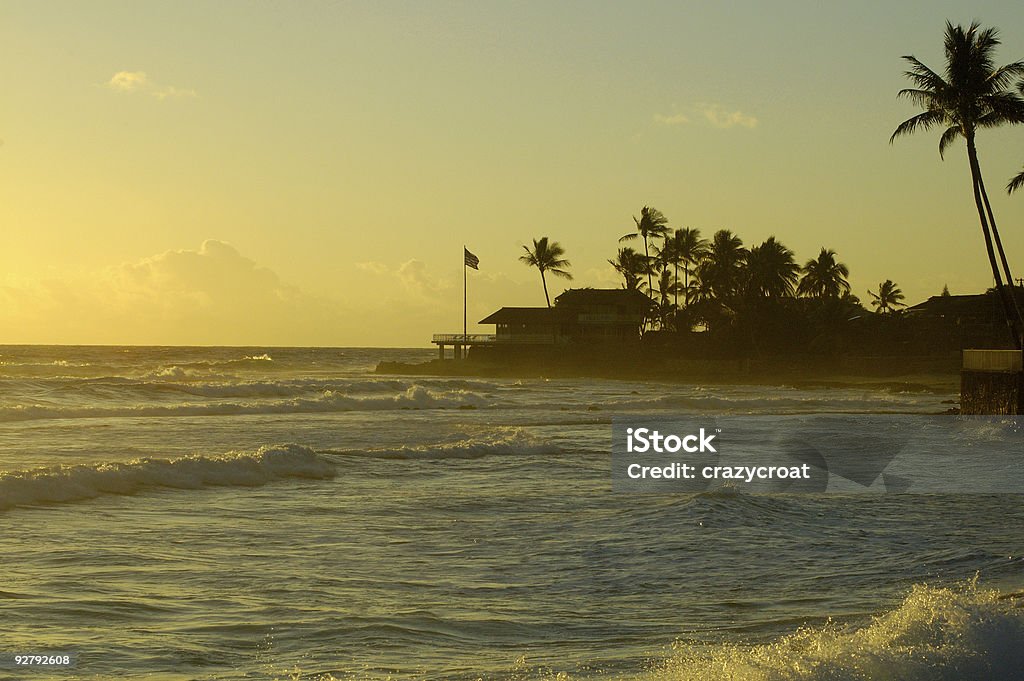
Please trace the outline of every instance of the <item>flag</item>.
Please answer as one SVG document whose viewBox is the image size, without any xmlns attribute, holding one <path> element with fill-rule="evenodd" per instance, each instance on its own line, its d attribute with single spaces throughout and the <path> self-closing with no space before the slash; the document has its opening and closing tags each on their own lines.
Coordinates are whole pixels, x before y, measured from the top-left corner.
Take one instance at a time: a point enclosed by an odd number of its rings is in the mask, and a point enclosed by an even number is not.
<svg viewBox="0 0 1024 681">
<path fill-rule="evenodd" d="M 464 247 L 464 261 L 465 265 L 475 270 L 479 270 L 479 258 Z"/>
</svg>

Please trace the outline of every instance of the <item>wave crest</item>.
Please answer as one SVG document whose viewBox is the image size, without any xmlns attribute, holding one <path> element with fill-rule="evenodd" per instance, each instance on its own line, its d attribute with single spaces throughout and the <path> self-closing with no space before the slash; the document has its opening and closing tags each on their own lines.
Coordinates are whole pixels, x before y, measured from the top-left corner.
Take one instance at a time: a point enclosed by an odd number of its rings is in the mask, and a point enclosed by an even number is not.
<svg viewBox="0 0 1024 681">
<path fill-rule="evenodd" d="M 43 405 L 22 405 L 0 408 L 0 421 L 18 421 L 65 418 L 156 417 L 231 415 L 319 413 L 355 411 L 373 411 L 403 409 L 437 409 L 486 407 L 489 403 L 482 395 L 462 390 L 436 392 L 415 384 L 403 392 L 385 396 L 353 396 L 328 389 L 314 397 L 261 402 L 217 402 L 105 407 L 63 407 Z"/>
<path fill-rule="evenodd" d="M 344 457 L 405 460 L 470 459 L 492 456 L 554 455 L 562 452 L 558 446 L 544 441 L 517 428 L 484 437 L 473 437 L 450 442 L 427 445 L 361 450 L 330 451 L 325 453 Z"/>
<path fill-rule="evenodd" d="M 899 607 L 873 619 L 869 625 L 852 631 L 830 622 L 822 627 L 801 629 L 772 643 L 751 647 L 719 646 L 709 655 L 706 648 L 677 644 L 672 658 L 652 673 L 657 681 L 682 681 L 731 678 L 736 681 L 862 681 L 897 678 L 906 681 L 937 681 L 971 679 L 1020 679 L 1024 673 L 1024 619 L 1016 604 L 994 591 L 978 589 L 973 582 L 958 588 L 940 588 L 917 584 Z"/>
<path fill-rule="evenodd" d="M 289 444 L 261 448 L 254 453 L 232 453 L 219 456 L 194 455 L 170 459 L 146 458 L 120 463 L 82 464 L 0 473 L 0 511 L 17 506 L 77 501 L 108 495 L 130 495 L 154 488 L 193 489 L 218 486 L 259 486 L 277 480 L 291 478 L 326 479 L 335 476 L 335 465 L 307 447 Z"/>
</svg>

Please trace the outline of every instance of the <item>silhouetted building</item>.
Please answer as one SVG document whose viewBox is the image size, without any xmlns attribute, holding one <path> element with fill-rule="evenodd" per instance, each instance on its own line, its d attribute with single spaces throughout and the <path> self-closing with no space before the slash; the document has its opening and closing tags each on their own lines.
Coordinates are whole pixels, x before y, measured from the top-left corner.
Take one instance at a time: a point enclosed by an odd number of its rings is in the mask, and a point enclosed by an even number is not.
<svg viewBox="0 0 1024 681">
<path fill-rule="evenodd" d="M 495 334 L 437 334 L 432 340 L 442 351 L 445 345 L 477 347 L 493 346 L 564 345 L 578 344 L 593 345 L 639 341 L 645 316 L 652 306 L 652 300 L 637 290 L 580 288 L 567 290 L 555 298 L 553 307 L 503 307 L 482 320 L 479 324 L 495 324 Z"/>
<path fill-rule="evenodd" d="M 547 343 L 552 344 L 618 342 L 626 342 L 639 339 L 644 319 L 653 302 L 637 290 L 580 288 L 568 290 L 557 296 L 551 308 L 503 307 L 478 323 L 496 325 L 495 341 L 499 343 Z"/>
<path fill-rule="evenodd" d="M 953 348 L 998 348 L 1007 346 L 1010 342 L 1005 313 L 997 291 L 991 290 L 983 294 L 967 295 L 947 295 L 933 296 L 921 303 L 907 308 L 904 312 L 908 320 L 920 325 L 917 332 L 928 332 L 947 339 Z M 1013 290 L 1018 306 L 1024 311 L 1024 289 L 1014 285 Z"/>
<path fill-rule="evenodd" d="M 496 328 L 494 339 L 496 343 L 529 344 L 557 344 L 565 341 L 568 337 L 564 332 L 566 326 L 572 322 L 571 310 L 555 306 L 550 308 L 524 307 L 504 307 L 493 313 L 479 322 L 481 324 L 494 324 Z"/>
</svg>

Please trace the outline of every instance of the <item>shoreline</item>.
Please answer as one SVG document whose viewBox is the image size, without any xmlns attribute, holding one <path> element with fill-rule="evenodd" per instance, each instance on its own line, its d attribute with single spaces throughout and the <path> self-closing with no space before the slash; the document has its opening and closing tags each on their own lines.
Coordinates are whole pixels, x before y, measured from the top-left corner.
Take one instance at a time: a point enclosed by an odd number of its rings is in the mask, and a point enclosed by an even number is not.
<svg viewBox="0 0 1024 681">
<path fill-rule="evenodd" d="M 482 360 L 471 357 L 463 360 L 437 359 L 418 363 L 379 361 L 373 373 L 380 375 L 408 375 L 412 376 L 555 379 L 586 378 L 627 381 L 684 384 L 775 386 L 811 389 L 820 388 L 867 388 L 896 391 L 958 395 L 960 387 L 959 362 L 946 358 L 858 358 L 851 360 L 791 363 L 771 360 L 671 360 L 656 366 L 631 358 L 616 357 L 570 358 L 517 358 L 504 361 Z"/>
</svg>

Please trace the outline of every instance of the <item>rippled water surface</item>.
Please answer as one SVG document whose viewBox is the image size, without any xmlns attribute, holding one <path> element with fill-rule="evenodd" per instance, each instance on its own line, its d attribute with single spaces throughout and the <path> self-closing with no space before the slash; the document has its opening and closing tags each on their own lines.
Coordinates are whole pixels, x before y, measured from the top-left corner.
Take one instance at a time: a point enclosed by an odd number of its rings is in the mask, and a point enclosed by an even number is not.
<svg viewBox="0 0 1024 681">
<path fill-rule="evenodd" d="M 77 650 L 77 666 L 57 672 L 0 668 L 0 678 L 163 679 L 385 678 L 536 678 L 563 673 L 575 678 L 742 679 L 1024 679 L 1024 629 L 1011 593 L 1024 586 L 1024 508 L 1016 495 L 763 496 L 728 492 L 637 496 L 612 493 L 609 476 L 611 417 L 620 414 L 940 413 L 955 396 L 913 388 L 817 388 L 682 385 L 582 379 L 570 380 L 398 377 L 373 375 L 375 362 L 430 360 L 431 350 L 0 347 L 0 652 Z"/>
</svg>

